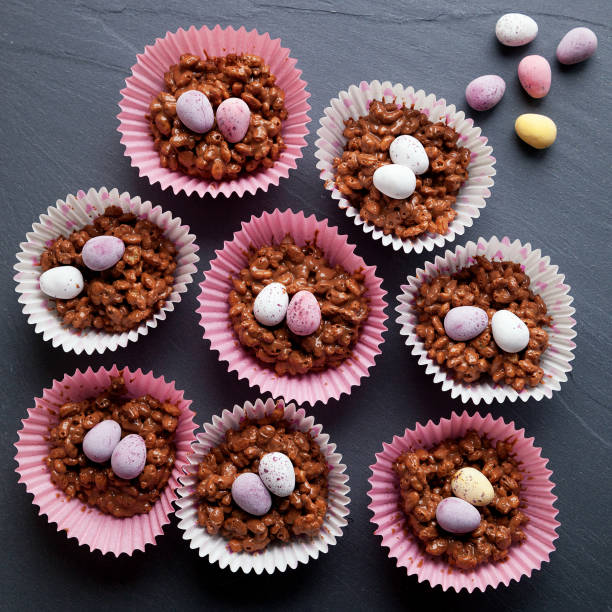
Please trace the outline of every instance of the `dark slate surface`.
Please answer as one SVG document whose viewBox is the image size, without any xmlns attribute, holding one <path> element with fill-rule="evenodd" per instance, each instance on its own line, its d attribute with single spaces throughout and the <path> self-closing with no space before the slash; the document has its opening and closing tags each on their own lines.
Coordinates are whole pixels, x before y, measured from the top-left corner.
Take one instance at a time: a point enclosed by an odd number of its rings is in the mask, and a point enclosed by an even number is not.
<svg viewBox="0 0 612 612">
<path fill-rule="evenodd" d="M 3 554 L 0 608 L 8 610 L 41 609 L 186 609 L 399 610 L 419 605 L 471 606 L 472 610 L 611 610 L 606 578 L 610 492 L 608 474 L 610 449 L 609 318 L 610 142 L 610 10 L 607 1 L 520 1 L 514 4 L 414 1 L 337 3 L 314 0 L 310 3 L 170 0 L 164 3 L 114 0 L 73 2 L 4 0 L 0 9 L 0 44 L 3 80 L 0 199 L 4 216 L 2 286 L 3 340 L 1 535 Z M 45 386 L 78 367 L 121 364 L 148 369 L 174 380 L 194 402 L 199 425 L 225 408 L 257 397 L 257 391 L 227 372 L 202 339 L 195 311 L 197 287 L 194 283 L 174 314 L 149 336 L 121 351 L 90 357 L 61 353 L 36 335 L 18 306 L 11 270 L 18 245 L 42 211 L 69 192 L 105 185 L 141 195 L 181 216 L 197 235 L 201 257 L 199 277 L 214 252 L 252 213 L 286 207 L 328 218 L 357 244 L 357 252 L 378 268 L 390 297 L 388 333 L 372 376 L 348 397 L 311 410 L 343 452 L 352 488 L 350 522 L 337 546 L 307 566 L 276 576 L 234 575 L 202 560 L 184 544 L 174 522 L 147 552 L 117 559 L 90 553 L 40 518 L 14 471 L 14 444 L 21 419 Z M 507 588 L 469 595 L 432 589 L 396 567 L 372 532 L 366 496 L 369 467 L 381 444 L 415 423 L 446 416 L 464 407 L 435 386 L 403 345 L 395 320 L 395 297 L 405 276 L 433 255 L 396 254 L 367 237 L 338 211 L 318 178 L 313 155 L 316 126 L 324 108 L 337 91 L 361 80 L 386 79 L 422 88 L 465 108 L 464 87 L 473 77 L 496 72 L 508 81 L 507 93 L 498 108 L 489 113 L 470 113 L 488 136 L 498 163 L 493 194 L 481 217 L 459 242 L 498 234 L 532 242 L 558 265 L 572 288 L 578 318 L 576 359 L 569 380 L 551 400 L 479 408 L 523 426 L 550 460 L 562 523 L 557 550 L 542 571 Z M 116 132 L 119 92 L 138 52 L 169 29 L 216 23 L 248 26 L 272 33 L 292 49 L 312 94 L 309 144 L 296 172 L 267 194 L 226 201 L 172 195 L 139 179 L 125 157 Z M 584 64 L 564 69 L 554 61 L 554 50 L 563 33 L 580 24 L 592 27 L 600 39 L 597 55 Z M 551 60 L 554 81 L 548 98 L 534 102 L 522 92 L 515 75 L 518 60 L 528 53 L 541 53 Z M 510 10 L 527 12 L 539 22 L 540 34 L 528 48 L 501 49 L 493 35 L 496 18 Z M 550 115 L 559 127 L 558 141 L 549 151 L 537 152 L 521 144 L 513 133 L 515 116 L 534 111 Z"/>
</svg>

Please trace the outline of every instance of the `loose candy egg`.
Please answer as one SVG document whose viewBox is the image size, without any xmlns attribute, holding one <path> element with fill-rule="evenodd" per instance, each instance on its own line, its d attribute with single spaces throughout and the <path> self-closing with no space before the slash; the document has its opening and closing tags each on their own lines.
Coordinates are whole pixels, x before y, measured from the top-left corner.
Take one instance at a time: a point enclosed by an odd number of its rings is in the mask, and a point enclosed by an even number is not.
<svg viewBox="0 0 612 612">
<path fill-rule="evenodd" d="M 390 157 L 393 163 L 402 165 L 408 167 L 417 175 L 423 174 L 429 167 L 429 159 L 421 142 L 413 136 L 407 135 L 400 135 L 394 139 L 390 146 L 389 151 Z"/>
<path fill-rule="evenodd" d="M 461 342 L 469 340 L 481 334 L 487 327 L 489 322 L 487 313 L 483 309 L 472 306 L 461 306 L 449 309 L 444 319 L 444 328 L 447 335 L 453 340 Z"/>
<path fill-rule="evenodd" d="M 598 39 L 594 32 L 588 28 L 584 27 L 578 27 L 569 31 L 561 40 L 557 48 L 556 53 L 557 58 L 560 63 L 568 65 L 579 63 L 591 57 L 596 51 L 598 44 Z"/>
<path fill-rule="evenodd" d="M 382 193 L 393 199 L 404 199 L 410 196 L 414 191 L 416 187 L 416 177 L 413 171 L 409 167 L 398 164 L 386 164 L 376 169 L 373 175 L 373 182 L 375 187 Z"/>
<path fill-rule="evenodd" d="M 274 282 L 265 286 L 258 294 L 254 302 L 253 313 L 258 322 L 266 326 L 273 326 L 277 325 L 284 319 L 287 312 L 289 299 L 285 284 Z"/>
<path fill-rule="evenodd" d="M 496 24 L 495 32 L 497 38 L 501 44 L 512 47 L 525 45 L 533 40 L 537 36 L 538 30 L 538 25 L 532 18 L 526 15 L 518 13 L 508 13 L 499 18 Z"/>
<path fill-rule="evenodd" d="M 41 291 L 50 297 L 58 299 L 71 299 L 79 295 L 83 289 L 84 285 L 84 280 L 80 270 L 72 266 L 60 266 L 52 268 L 41 274 L 39 281 Z"/>
<path fill-rule="evenodd" d="M 139 434 L 130 434 L 121 440 L 114 449 L 111 456 L 111 466 L 114 473 L 120 478 L 128 480 L 132 479 L 140 475 L 145 466 L 147 452 L 144 440 Z"/>
<path fill-rule="evenodd" d="M 549 147 L 555 142 L 557 134 L 557 128 L 555 123 L 548 117 L 543 115 L 527 113 L 519 116 L 515 122 L 515 130 L 520 139 L 536 149 L 544 149 Z"/>
<path fill-rule="evenodd" d="M 87 241 L 83 247 L 81 255 L 84 263 L 89 269 L 96 271 L 100 271 L 108 269 L 115 265 L 122 258 L 125 251 L 125 244 L 120 238 L 113 236 L 107 236 L 105 235 L 92 238 Z"/>
<path fill-rule="evenodd" d="M 98 463 L 102 463 L 110 459 L 114 450 L 121 438 L 121 427 L 115 420 L 110 419 L 100 422 L 88 431 L 83 440 L 83 452 L 90 460 Z"/>
<path fill-rule="evenodd" d="M 214 121 L 214 112 L 207 96 L 203 93 L 197 90 L 189 90 L 180 95 L 176 103 L 176 111 L 179 119 L 185 126 L 194 132 L 199 133 L 203 133 L 207 132 L 213 127 Z"/>
<path fill-rule="evenodd" d="M 531 55 L 523 58 L 518 66 L 518 76 L 522 86 L 530 96 L 537 99 L 546 96 L 550 89 L 551 83 L 551 69 L 547 60 L 543 57 L 539 55 Z"/>
<path fill-rule="evenodd" d="M 467 85 L 465 93 L 467 103 L 474 109 L 480 111 L 488 110 L 498 104 L 505 92 L 506 85 L 504 80 L 497 75 L 482 75 L 473 80 Z"/>
<path fill-rule="evenodd" d="M 297 292 L 292 298 L 287 310 L 286 319 L 289 328 L 295 335 L 304 336 L 312 334 L 318 329 L 321 322 L 321 310 L 318 302 L 315 296 L 309 291 L 303 290 Z"/>
<path fill-rule="evenodd" d="M 436 509 L 436 518 L 440 527 L 449 532 L 457 534 L 462 534 L 472 532 L 480 525 L 481 519 L 480 513 L 474 506 L 463 499 L 458 497 L 447 497 L 440 502 Z"/>
<path fill-rule="evenodd" d="M 265 515 L 270 509 L 272 503 L 272 499 L 270 493 L 258 475 L 251 472 L 246 472 L 239 475 L 234 481 L 231 488 L 232 498 L 241 509 L 248 513 L 257 516 Z"/>
<path fill-rule="evenodd" d="M 219 105 L 216 112 L 216 120 L 220 131 L 224 137 L 228 142 L 235 143 L 241 141 L 247 133 L 250 122 L 251 115 L 249 107 L 241 98 L 228 98 Z"/>
<path fill-rule="evenodd" d="M 263 483 L 270 492 L 279 497 L 285 497 L 291 494 L 295 488 L 295 476 L 294 467 L 288 456 L 280 452 L 273 452 L 265 454 L 261 457 L 259 465 L 259 475 Z"/>
<path fill-rule="evenodd" d="M 484 506 L 490 503 L 493 499 L 495 495 L 493 487 L 490 482 L 483 473 L 476 469 L 471 467 L 465 467 L 457 471 L 454 475 L 451 481 L 451 489 L 454 495 L 475 506 Z"/>
<path fill-rule="evenodd" d="M 509 310 L 500 310 L 494 314 L 491 321 L 491 325 L 493 337 L 497 345 L 504 351 L 510 353 L 516 353 L 524 349 L 528 344 L 530 336 L 528 327 L 519 317 Z"/>
</svg>

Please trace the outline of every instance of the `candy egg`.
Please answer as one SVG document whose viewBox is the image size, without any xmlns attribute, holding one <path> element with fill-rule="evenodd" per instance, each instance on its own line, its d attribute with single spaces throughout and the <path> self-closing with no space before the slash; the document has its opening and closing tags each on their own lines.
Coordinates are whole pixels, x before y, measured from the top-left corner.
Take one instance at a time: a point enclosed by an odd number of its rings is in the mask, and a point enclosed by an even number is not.
<svg viewBox="0 0 612 612">
<path fill-rule="evenodd" d="M 240 98 L 228 98 L 219 105 L 216 112 L 216 120 L 220 131 L 224 137 L 228 142 L 235 143 L 241 141 L 247 133 L 250 123 L 251 113 L 248 105 Z"/>
<path fill-rule="evenodd" d="M 259 465 L 259 475 L 263 483 L 270 492 L 279 497 L 285 497 L 291 494 L 295 488 L 295 476 L 294 467 L 288 456 L 280 452 L 273 452 L 265 454 L 261 457 Z"/>
<path fill-rule="evenodd" d="M 509 310 L 500 310 L 494 314 L 491 321 L 491 325 L 493 337 L 497 345 L 504 351 L 510 353 L 516 353 L 524 349 L 528 344 L 530 336 L 528 327 L 519 317 Z"/>
<path fill-rule="evenodd" d="M 119 237 L 103 235 L 89 239 L 84 245 L 81 253 L 84 264 L 90 269 L 96 271 L 100 271 L 108 269 L 115 265 L 122 258 L 125 251 L 125 244 Z"/>
<path fill-rule="evenodd" d="M 483 473 L 476 469 L 471 467 L 466 467 L 458 470 L 454 475 L 451 481 L 451 489 L 454 495 L 475 506 L 484 506 L 488 504 L 493 500 L 495 495 L 493 487 L 490 482 Z"/>
<path fill-rule="evenodd" d="M 472 532 L 480 525 L 481 519 L 480 513 L 474 506 L 463 499 L 458 497 L 447 497 L 440 502 L 436 509 L 436 518 L 440 527 L 449 532 L 457 534 L 462 534 Z"/>
<path fill-rule="evenodd" d="M 467 103 L 474 109 L 478 111 L 483 111 L 488 110 L 498 104 L 505 92 L 506 85 L 504 80 L 497 75 L 490 74 L 481 76 L 473 80 L 467 85 L 465 93 Z"/>
<path fill-rule="evenodd" d="M 382 193 L 393 199 L 404 199 L 410 196 L 414 191 L 416 187 L 416 177 L 413 171 L 409 167 L 398 164 L 386 164 L 376 169 L 373 175 L 373 182 L 375 187 Z"/>
<path fill-rule="evenodd" d="M 481 334 L 487 327 L 489 322 L 487 313 L 483 309 L 472 306 L 460 306 L 449 310 L 444 319 L 444 328 L 447 335 L 453 340 L 461 342 L 470 340 Z"/>
<path fill-rule="evenodd" d="M 179 119 L 187 128 L 197 133 L 203 133 L 207 132 L 213 127 L 214 121 L 214 112 L 207 96 L 203 93 L 197 90 L 189 90 L 180 95 L 176 103 L 176 111 Z"/>
<path fill-rule="evenodd" d="M 596 51 L 598 44 L 598 40 L 596 35 L 591 29 L 584 27 L 578 27 L 569 31 L 561 40 L 557 48 L 556 53 L 557 58 L 560 63 L 568 65 L 579 63 L 591 57 Z"/>
<path fill-rule="evenodd" d="M 555 142 L 557 134 L 557 128 L 555 124 L 551 119 L 544 115 L 527 113 L 519 116 L 515 122 L 515 130 L 520 139 L 536 149 L 544 149 L 550 146 Z"/>
<path fill-rule="evenodd" d="M 139 434 L 130 434 L 122 439 L 116 446 L 113 451 L 111 457 L 111 467 L 116 476 L 128 480 L 132 479 L 140 475 L 144 468 L 146 463 L 147 452 L 144 440 Z"/>
<path fill-rule="evenodd" d="M 496 24 L 495 32 L 497 38 L 501 44 L 514 47 L 524 45 L 530 42 L 537 36 L 538 30 L 538 25 L 532 18 L 526 15 L 518 13 L 508 13 L 499 18 Z"/>
<path fill-rule="evenodd" d="M 295 335 L 304 336 L 312 334 L 319 328 L 321 321 L 321 310 L 318 302 L 315 296 L 311 292 L 304 290 L 300 290 L 292 298 L 287 310 L 286 319 L 289 328 Z"/>
<path fill-rule="evenodd" d="M 232 497 L 236 504 L 243 510 L 248 513 L 256 516 L 260 516 L 265 514 L 269 511 L 272 504 L 272 499 L 270 493 L 258 475 L 251 472 L 246 472 L 239 475 L 234 481 L 231 489 Z"/>
<path fill-rule="evenodd" d="M 547 60 L 543 57 L 539 55 L 531 55 L 523 58 L 518 66 L 518 76 L 522 86 L 530 96 L 537 99 L 546 96 L 550 89 L 551 83 L 551 69 Z"/>
<path fill-rule="evenodd" d="M 389 149 L 390 158 L 394 164 L 398 164 L 409 167 L 416 175 L 424 174 L 429 167 L 429 159 L 421 142 L 413 136 L 407 135 L 400 135 L 393 140 Z"/>
<path fill-rule="evenodd" d="M 265 286 L 258 294 L 254 302 L 253 309 L 253 313 L 258 322 L 266 326 L 273 326 L 277 325 L 284 319 L 287 312 L 289 299 L 285 284 L 274 282 Z"/>
<path fill-rule="evenodd" d="M 110 459 L 114 450 L 121 438 L 121 427 L 115 420 L 109 419 L 101 422 L 88 431 L 83 440 L 82 446 L 84 454 L 92 461 L 98 463 L 102 463 Z"/>
<path fill-rule="evenodd" d="M 84 285 L 84 281 L 82 273 L 76 267 L 70 266 L 60 266 L 52 268 L 41 274 L 39 279 L 41 291 L 50 297 L 58 299 L 71 299 L 79 295 L 83 289 Z"/>
</svg>

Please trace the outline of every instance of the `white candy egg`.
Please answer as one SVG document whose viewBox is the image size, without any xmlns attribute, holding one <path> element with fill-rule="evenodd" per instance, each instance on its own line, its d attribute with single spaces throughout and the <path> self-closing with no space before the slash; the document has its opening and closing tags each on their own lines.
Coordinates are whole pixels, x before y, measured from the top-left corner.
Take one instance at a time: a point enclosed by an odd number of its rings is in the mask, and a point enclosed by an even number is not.
<svg viewBox="0 0 612 612">
<path fill-rule="evenodd" d="M 424 174 L 429 167 L 429 159 L 421 142 L 413 136 L 407 135 L 400 135 L 394 139 L 389 148 L 390 157 L 394 164 L 398 164 L 409 167 L 416 175 Z"/>
<path fill-rule="evenodd" d="M 416 177 L 412 169 L 406 166 L 398 164 L 386 164 L 376 169 L 373 176 L 373 182 L 375 187 L 382 193 L 393 199 L 404 199 L 410 196 L 414 192 L 416 185 Z"/>
<path fill-rule="evenodd" d="M 287 312 L 289 297 L 285 285 L 277 282 L 273 282 L 264 287 L 256 297 L 253 308 L 254 315 L 257 321 L 263 325 L 268 326 L 274 326 L 279 324 L 284 319 Z"/>
<path fill-rule="evenodd" d="M 538 30 L 538 25 L 532 18 L 526 15 L 518 13 L 508 13 L 499 18 L 496 24 L 495 32 L 497 38 L 501 44 L 512 47 L 525 45 L 533 40 L 537 36 Z"/>
<path fill-rule="evenodd" d="M 84 287 L 84 281 L 83 276 L 79 269 L 73 266 L 60 266 L 52 268 L 41 274 L 39 281 L 41 291 L 50 297 L 58 299 L 70 299 L 74 298 L 80 294 Z"/>
<path fill-rule="evenodd" d="M 273 452 L 265 454 L 260 460 L 259 467 L 259 476 L 266 487 L 271 493 L 280 497 L 285 497 L 291 494 L 295 488 L 295 476 L 294 467 L 288 456 L 280 452 Z"/>
<path fill-rule="evenodd" d="M 493 316 L 491 322 L 491 326 L 493 337 L 497 345 L 504 351 L 510 353 L 516 353 L 523 350 L 528 344 L 530 336 L 528 327 L 519 317 L 509 310 L 499 310 Z"/>
</svg>

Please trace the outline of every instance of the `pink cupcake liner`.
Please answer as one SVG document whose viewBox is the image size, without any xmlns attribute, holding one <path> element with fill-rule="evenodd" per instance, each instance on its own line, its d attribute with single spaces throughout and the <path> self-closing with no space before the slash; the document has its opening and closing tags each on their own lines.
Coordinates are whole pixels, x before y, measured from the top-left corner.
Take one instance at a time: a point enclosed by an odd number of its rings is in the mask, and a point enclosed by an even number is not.
<svg viewBox="0 0 612 612">
<path fill-rule="evenodd" d="M 275 397 L 313 405 L 319 401 L 325 403 L 331 398 L 339 398 L 342 393 L 350 394 L 351 386 L 358 386 L 362 377 L 370 376 L 368 371 L 375 363 L 375 356 L 381 352 L 386 316 L 384 310 L 387 304 L 382 297 L 387 293 L 381 288 L 382 280 L 375 275 L 376 267 L 366 265 L 363 259 L 354 253 L 355 247 L 347 242 L 347 236 L 338 233 L 338 228 L 328 226 L 328 220 L 318 221 L 314 215 L 307 217 L 301 212 L 275 210 L 242 223 L 242 229 L 234 234 L 233 239 L 224 243 L 223 249 L 216 251 L 217 257 L 211 261 L 209 270 L 205 272 L 198 301 L 200 305 L 196 312 L 200 314 L 205 339 L 210 341 L 212 349 L 218 351 L 220 361 L 228 361 L 228 370 L 237 372 L 239 379 L 246 378 L 251 386 L 258 386 L 262 393 L 269 392 Z M 246 254 L 250 246 L 258 247 L 271 242 L 280 242 L 288 232 L 299 246 L 315 239 L 332 265 L 339 264 L 349 271 L 363 269 L 370 312 L 351 357 L 343 362 L 338 368 L 299 376 L 278 376 L 243 348 L 234 333 L 229 315 L 228 296 L 233 287 L 231 280 L 247 263 Z"/>
<path fill-rule="evenodd" d="M 293 428 L 311 435 L 320 447 L 329 467 L 328 484 L 328 508 L 319 535 L 312 538 L 298 538 L 286 543 L 273 542 L 265 550 L 254 553 L 234 553 L 230 551 L 227 540 L 220 535 L 209 535 L 205 528 L 197 525 L 197 514 L 198 500 L 195 493 L 197 466 L 209 451 L 224 441 L 226 430 L 237 429 L 246 418 L 261 418 L 275 410 L 276 402 L 269 397 L 265 402 L 258 398 L 254 404 L 247 402 L 241 407 L 236 405 L 232 411 L 224 410 L 221 417 L 215 415 L 210 423 L 204 424 L 204 431 L 197 435 L 197 440 L 192 445 L 193 452 L 189 456 L 189 463 L 179 480 L 182 486 L 177 491 L 179 498 L 176 504 L 180 509 L 175 514 L 180 520 L 178 527 L 184 531 L 183 538 L 188 541 L 191 549 L 197 549 L 200 557 L 208 557 L 209 563 L 218 563 L 221 568 L 229 567 L 232 572 L 240 570 L 246 573 L 253 571 L 259 575 L 265 571 L 270 574 L 276 571 L 284 572 L 289 568 L 294 569 L 301 563 L 306 563 L 324 553 L 335 544 L 347 522 L 349 498 L 348 476 L 340 454 L 335 452 L 337 446 L 329 441 L 329 435 L 322 432 L 322 425 L 315 424 L 313 416 L 306 416 L 304 409 L 299 409 L 292 403 L 285 406 L 285 418 Z"/>
<path fill-rule="evenodd" d="M 18 432 L 19 440 L 15 445 L 17 452 L 15 458 L 18 464 L 16 471 L 20 476 L 19 482 L 25 484 L 27 492 L 33 494 L 33 503 L 40 507 L 39 514 L 47 516 L 50 523 L 56 523 L 59 531 L 65 531 L 68 538 L 76 538 L 79 545 L 87 546 L 91 551 L 98 550 L 103 554 L 109 553 L 118 556 L 124 553 L 130 555 L 137 550 L 144 551 L 147 544 L 155 545 L 157 536 L 163 535 L 163 526 L 170 522 L 169 516 L 174 510 L 172 503 L 177 497 L 178 478 L 186 464 L 196 426 L 193 421 L 194 413 L 190 408 L 191 400 L 184 399 L 184 392 L 176 389 L 174 382 L 166 382 L 163 377 L 155 378 L 152 372 L 144 374 L 141 369 L 134 371 L 114 365 L 109 371 L 103 368 L 93 371 L 90 366 L 84 373 L 78 370 L 72 375 L 65 375 L 61 381 L 54 380 L 51 388 L 44 389 L 42 398 L 35 398 L 35 407 L 28 409 L 28 417 L 22 421 L 24 427 Z M 69 499 L 52 483 L 45 461 L 49 451 L 48 437 L 50 428 L 58 422 L 57 407 L 68 401 L 80 401 L 96 395 L 108 387 L 110 377 L 123 373 L 129 396 L 136 397 L 149 394 L 161 400 L 176 403 L 181 411 L 175 436 L 176 450 L 176 462 L 170 478 L 160 497 L 149 513 L 128 518 L 115 518 L 85 504 L 76 498 Z"/>
<path fill-rule="evenodd" d="M 382 546 L 389 548 L 389 557 L 396 559 L 398 567 L 405 567 L 408 575 L 416 575 L 419 582 L 429 582 L 432 587 L 441 586 L 444 591 L 451 588 L 458 592 L 465 588 L 470 593 L 476 589 L 483 591 L 489 586 L 495 588 L 502 582 L 507 587 L 512 580 L 518 581 L 524 576 L 531 576 L 532 571 L 540 569 L 555 549 L 556 529 L 560 524 L 555 518 L 558 512 L 554 506 L 557 497 L 551 493 L 554 485 L 551 479 L 552 471 L 546 468 L 548 460 L 541 456 L 541 449 L 534 446 L 534 439 L 525 437 L 525 429 L 516 430 L 514 422 L 506 424 L 501 417 L 496 420 L 489 414 L 484 417 L 477 413 L 471 416 L 464 412 L 460 415 L 453 412 L 450 419 L 442 419 L 436 424 L 430 420 L 424 427 L 417 423 L 415 429 L 407 429 L 402 437 L 394 436 L 392 444 L 383 443 L 383 451 L 376 454 L 376 463 L 370 467 L 371 471 L 369 496 L 372 500 L 368 508 L 374 513 L 371 520 L 376 526 L 375 534 L 382 536 Z M 528 539 L 511 547 L 507 561 L 500 563 L 487 563 L 469 571 L 450 566 L 442 559 L 425 554 L 406 524 L 405 516 L 399 505 L 400 498 L 398 480 L 392 466 L 399 455 L 411 449 L 428 448 L 447 438 L 459 438 L 472 429 L 492 440 L 514 440 L 513 453 L 525 475 L 521 496 L 525 506 L 524 511 L 530 520 L 523 529 Z"/>
<path fill-rule="evenodd" d="M 470 401 L 477 405 L 481 400 L 486 403 L 535 399 L 551 398 L 554 391 L 560 390 L 561 383 L 567 381 L 567 373 L 571 371 L 572 366 L 576 321 L 573 317 L 575 310 L 571 305 L 573 299 L 569 294 L 571 287 L 565 283 L 565 277 L 558 272 L 558 266 L 552 265 L 548 256 L 543 256 L 540 250 L 533 250 L 529 243 L 523 244 L 517 240 L 511 242 L 507 236 L 500 239 L 494 236 L 488 240 L 481 238 L 458 247 L 454 252 L 447 250 L 443 257 L 436 256 L 434 262 L 426 262 L 424 269 L 418 269 L 413 276 L 408 276 L 408 284 L 400 286 L 402 292 L 397 298 L 399 305 L 395 308 L 399 315 L 396 322 L 401 326 L 400 334 L 406 337 L 405 345 L 412 346 L 412 354 L 419 357 L 418 364 L 426 366 L 426 373 L 433 375 L 435 383 L 441 383 L 443 391 L 450 391 L 453 398 L 459 397 L 464 404 Z M 414 309 L 414 304 L 422 283 L 430 280 L 441 273 L 453 273 L 474 263 L 479 254 L 491 259 L 519 262 L 530 278 L 532 291 L 542 297 L 552 318 L 552 325 L 546 329 L 549 336 L 549 346 L 542 356 L 540 365 L 544 371 L 544 376 L 540 384 L 535 387 L 527 387 L 519 393 L 509 385 L 493 383 L 490 379 L 468 383 L 455 381 L 451 373 L 428 357 L 424 342 L 416 333 L 418 317 Z"/>
<path fill-rule="evenodd" d="M 172 188 L 175 194 L 184 191 L 188 196 L 195 192 L 201 197 L 208 193 L 214 198 L 220 193 L 226 196 L 237 194 L 240 198 L 247 192 L 253 194 L 259 189 L 266 191 L 270 185 L 278 185 L 281 178 L 287 178 L 290 170 L 297 167 L 296 160 L 302 157 L 301 150 L 306 144 L 309 105 L 307 101 L 310 95 L 306 90 L 307 83 L 300 78 L 302 72 L 296 68 L 297 61 L 289 56 L 290 50 L 281 46 L 281 39 L 271 39 L 268 33 L 260 34 L 255 30 L 247 31 L 244 27 L 234 30 L 231 26 L 224 29 L 219 24 L 212 30 L 205 26 L 198 29 L 193 26 L 186 31 L 181 28 L 175 33 L 167 32 L 165 37 L 156 39 L 154 44 L 146 47 L 144 53 L 139 55 L 121 95 L 118 131 L 122 134 L 121 142 L 126 148 L 125 155 L 131 158 L 131 165 L 138 168 L 139 176 L 147 178 L 151 184 L 159 183 L 162 189 Z M 262 56 L 277 79 L 277 84 L 285 91 L 285 104 L 290 116 L 283 122 L 282 135 L 287 146 L 272 168 L 245 175 L 234 180 L 217 182 L 196 178 L 161 167 L 158 153 L 154 148 L 154 143 L 146 117 L 150 102 L 164 87 L 163 76 L 170 66 L 178 62 L 180 55 L 190 53 L 201 56 L 205 50 L 211 57 L 244 52 Z"/>
</svg>

